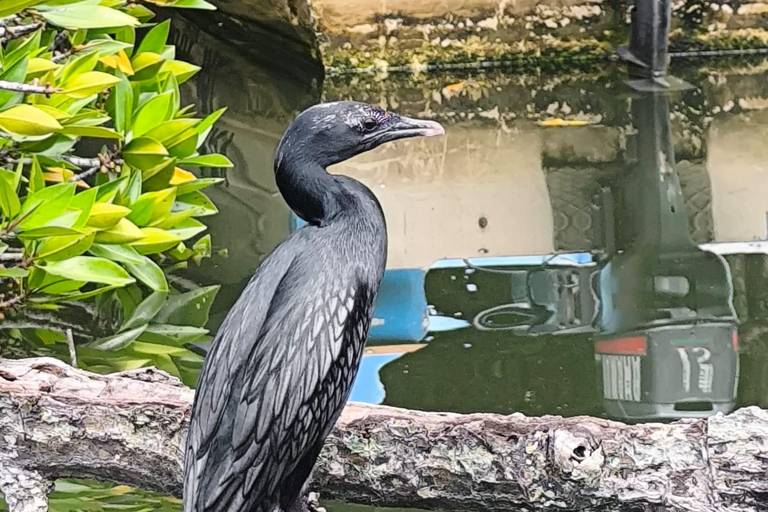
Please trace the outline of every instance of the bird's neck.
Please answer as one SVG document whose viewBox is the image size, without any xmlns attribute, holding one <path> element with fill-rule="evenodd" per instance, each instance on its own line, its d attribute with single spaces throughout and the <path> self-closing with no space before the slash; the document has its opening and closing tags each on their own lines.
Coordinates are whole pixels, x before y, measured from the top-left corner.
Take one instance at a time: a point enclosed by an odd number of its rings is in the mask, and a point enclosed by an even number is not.
<svg viewBox="0 0 768 512">
<path fill-rule="evenodd" d="M 278 188 L 281 194 L 292 210 L 301 218 L 308 223 L 314 225 L 323 225 L 336 215 L 339 210 L 339 195 L 343 193 L 336 179 L 326 171 L 325 167 L 308 159 L 300 158 L 288 154 L 280 153 L 276 160 L 275 175 Z"/>
</svg>

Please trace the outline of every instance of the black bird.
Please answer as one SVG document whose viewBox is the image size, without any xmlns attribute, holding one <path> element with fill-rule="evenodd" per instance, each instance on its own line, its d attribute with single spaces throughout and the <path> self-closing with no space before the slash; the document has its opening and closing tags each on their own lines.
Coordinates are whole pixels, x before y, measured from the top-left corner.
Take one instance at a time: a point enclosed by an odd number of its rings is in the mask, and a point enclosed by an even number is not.
<svg viewBox="0 0 768 512">
<path fill-rule="evenodd" d="M 186 452 L 183 512 L 297 512 L 306 510 L 305 487 L 324 441 L 342 411 L 358 369 L 385 265 L 387 242 L 385 220 L 379 203 L 368 187 L 349 177 L 327 174 L 326 168 L 390 141 L 409 137 L 441 135 L 444 129 L 436 122 L 407 118 L 365 103 L 339 102 L 313 106 L 300 114 L 282 137 L 275 159 L 275 177 L 280 192 L 293 211 L 308 223 L 275 248 L 262 263 L 218 331 L 200 375 L 192 412 Z"/>
</svg>

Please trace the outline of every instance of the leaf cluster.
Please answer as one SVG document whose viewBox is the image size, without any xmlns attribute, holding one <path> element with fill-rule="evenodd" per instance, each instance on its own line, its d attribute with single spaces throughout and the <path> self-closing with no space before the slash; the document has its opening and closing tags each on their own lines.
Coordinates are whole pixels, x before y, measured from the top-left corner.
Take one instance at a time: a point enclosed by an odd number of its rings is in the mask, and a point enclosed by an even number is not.
<svg viewBox="0 0 768 512">
<path fill-rule="evenodd" d="M 106 349 L 116 353 L 106 366 L 112 369 L 126 369 L 152 363 L 178 375 L 184 372 L 169 357 L 183 355 L 183 346 L 206 335 L 199 316 L 183 315 L 185 301 L 211 301 L 217 289 L 204 288 L 183 294 L 169 286 L 168 273 L 211 255 L 211 238 L 200 218 L 218 212 L 203 190 L 222 179 L 196 177 L 195 168 L 230 168 L 231 162 L 221 154 L 200 154 L 201 148 L 224 109 L 198 117 L 190 106 L 181 106 L 179 86 L 196 74 L 200 68 L 176 58 L 175 47 L 168 44 L 169 21 L 149 25 L 154 13 L 142 4 L 111 0 L 3 0 L 0 4 L 0 24 L 8 35 L 0 48 L 0 320 L 24 308 L 55 309 L 73 301 L 124 299 L 125 322 L 115 335 L 82 348 L 85 361 L 94 350 L 92 367 Z M 213 8 L 203 0 L 147 0 L 156 5 L 186 8 Z M 43 341 L 59 340 L 60 334 L 35 333 Z"/>
</svg>

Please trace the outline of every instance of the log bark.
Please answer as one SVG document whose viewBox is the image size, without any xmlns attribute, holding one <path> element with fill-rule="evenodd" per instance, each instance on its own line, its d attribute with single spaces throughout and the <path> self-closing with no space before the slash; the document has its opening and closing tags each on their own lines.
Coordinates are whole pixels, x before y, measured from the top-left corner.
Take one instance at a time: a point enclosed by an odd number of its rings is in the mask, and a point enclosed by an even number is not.
<svg viewBox="0 0 768 512">
<path fill-rule="evenodd" d="M 752 407 L 724 416 L 662 424 L 628 425 L 596 418 L 526 417 L 522 415 L 460 414 L 421 412 L 374 405 L 349 404 L 328 440 L 315 471 L 313 485 L 323 497 L 379 506 L 439 509 L 449 511 L 554 510 L 616 511 L 665 510 L 692 512 L 755 512 L 768 509 L 768 411 Z M 53 479 L 65 477 L 92 478 L 180 496 L 182 453 L 193 391 L 165 373 L 150 368 L 105 376 L 75 369 L 55 359 L 0 360 L 0 485 L 12 512 L 45 510 L 45 498 Z"/>
</svg>

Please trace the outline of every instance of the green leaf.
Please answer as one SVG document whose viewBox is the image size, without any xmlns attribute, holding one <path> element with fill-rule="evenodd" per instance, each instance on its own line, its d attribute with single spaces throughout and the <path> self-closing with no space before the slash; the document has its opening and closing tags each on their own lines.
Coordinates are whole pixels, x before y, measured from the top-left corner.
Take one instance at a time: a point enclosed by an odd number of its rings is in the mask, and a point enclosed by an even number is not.
<svg viewBox="0 0 768 512">
<path fill-rule="evenodd" d="M 219 286 L 210 286 L 193 290 L 189 292 L 169 296 L 165 305 L 158 313 L 155 318 L 155 322 L 160 323 L 179 325 L 186 325 L 198 327 L 203 327 L 207 322 L 210 309 L 213 302 L 219 289 Z"/>
<path fill-rule="evenodd" d="M 123 135 L 109 128 L 98 126 L 87 126 L 67 125 L 59 132 L 66 135 L 99 138 L 121 140 L 123 139 Z"/>
<path fill-rule="evenodd" d="M 164 230 L 152 227 L 145 227 L 140 230 L 144 236 L 140 239 L 129 244 L 140 253 L 146 255 L 159 253 L 172 248 L 182 240 L 174 234 Z"/>
<path fill-rule="evenodd" d="M 121 244 L 134 242 L 142 239 L 146 236 L 137 226 L 125 218 L 121 218 L 112 228 L 97 232 L 95 242 L 102 244 Z"/>
<path fill-rule="evenodd" d="M 145 52 L 135 56 L 132 60 L 131 63 L 134 70 L 132 81 L 144 81 L 155 77 L 164 64 L 165 60 L 161 55 L 153 52 Z"/>
<path fill-rule="evenodd" d="M 76 194 L 70 203 L 69 208 L 78 210 L 80 212 L 77 219 L 72 227 L 76 229 L 84 228 L 86 226 L 94 205 L 97 193 L 97 188 L 91 188 L 83 192 Z"/>
<path fill-rule="evenodd" d="M 182 196 L 194 191 L 203 189 L 216 184 L 223 182 L 225 180 L 222 178 L 201 178 L 181 184 L 176 186 L 177 190 L 177 196 Z"/>
<path fill-rule="evenodd" d="M 167 20 L 157 25 L 146 34 L 136 52 L 136 55 L 147 52 L 152 52 L 160 55 L 164 50 L 169 32 L 170 20 Z"/>
<path fill-rule="evenodd" d="M 62 127 L 56 119 L 49 114 L 31 105 L 25 104 L 20 104 L 0 113 L 0 129 L 10 134 L 24 136 L 30 136 L 34 137 L 48 135 L 54 132 L 61 130 Z"/>
<path fill-rule="evenodd" d="M 198 265 L 199 265 L 202 259 L 211 257 L 211 238 L 210 234 L 209 234 L 202 237 L 194 243 L 192 250 L 196 253 L 193 258 Z"/>
<path fill-rule="evenodd" d="M 218 120 L 226 111 L 226 108 L 222 108 L 216 111 L 215 111 L 207 116 L 196 126 L 196 130 L 199 134 L 198 138 L 198 142 L 197 146 L 200 147 L 204 142 L 208 136 L 213 126 Z"/>
<path fill-rule="evenodd" d="M 52 297 L 48 296 L 32 297 L 30 300 L 34 302 L 43 304 L 67 301 L 83 300 L 97 296 L 106 292 L 119 288 L 123 285 L 109 285 L 85 292 L 65 293 Z"/>
<path fill-rule="evenodd" d="M 220 154 L 209 154 L 207 155 L 202 155 L 190 158 L 183 159 L 179 161 L 179 165 L 187 165 L 201 167 L 228 168 L 233 167 L 233 163 L 225 156 Z"/>
<path fill-rule="evenodd" d="M 120 80 L 111 92 L 106 105 L 107 110 L 113 120 L 115 129 L 119 132 L 124 132 L 129 130 L 133 108 L 133 91 L 130 82 L 125 75 L 117 70 L 116 75 Z"/>
<path fill-rule="evenodd" d="M 87 52 L 76 57 L 66 64 L 61 71 L 61 74 L 58 79 L 58 83 L 65 83 L 75 76 L 93 71 L 97 64 L 99 56 L 98 52 Z"/>
<path fill-rule="evenodd" d="M 18 13 L 27 8 L 33 6 L 37 4 L 42 3 L 43 0 L 3 0 L 0 4 L 0 17 L 6 17 Z"/>
<path fill-rule="evenodd" d="M 161 73 L 166 72 L 172 73 L 175 77 L 178 84 L 182 84 L 199 72 L 201 68 L 192 64 L 178 60 L 169 60 L 165 62 L 160 71 Z"/>
<path fill-rule="evenodd" d="M 48 264 L 43 267 L 45 271 L 49 274 L 66 278 L 78 281 L 93 282 L 117 286 L 124 286 L 135 282 L 135 279 L 130 276 L 124 269 L 115 263 L 109 260 L 101 258 L 85 256 L 76 256 L 76 257 Z"/>
<path fill-rule="evenodd" d="M 6 58 L 4 63 L 4 67 L 0 76 L 0 80 L 20 83 L 25 81 L 28 68 L 29 57 L 25 55 L 13 64 Z M 25 93 L 2 90 L 0 90 L 0 107 L 8 107 L 20 103 L 23 99 Z"/>
<path fill-rule="evenodd" d="M 124 331 L 148 324 L 162 308 L 166 301 L 167 293 L 155 291 L 140 303 L 136 307 L 130 317 L 121 326 L 120 331 Z"/>
<path fill-rule="evenodd" d="M 7 219 L 15 218 L 20 211 L 21 206 L 20 201 L 11 183 L 9 178 L 5 178 L 3 175 L 8 173 L 3 173 L 0 176 L 0 210 Z"/>
<path fill-rule="evenodd" d="M 89 249 L 89 253 L 95 256 L 127 264 L 140 265 L 143 263 L 145 257 L 140 254 L 130 246 L 111 244 L 105 245 L 95 244 Z"/>
<path fill-rule="evenodd" d="M 55 185 L 46 187 L 27 196 L 22 206 L 21 215 L 27 214 L 26 218 L 18 224 L 19 230 L 23 231 L 43 226 L 49 222 L 63 214 L 67 209 L 72 200 L 76 187 L 75 183 L 61 183 Z"/>
<path fill-rule="evenodd" d="M 63 93 L 73 98 L 83 99 L 102 92 L 107 89 L 120 82 L 119 78 L 104 72 L 94 71 L 90 71 L 82 74 L 78 74 L 62 85 Z"/>
<path fill-rule="evenodd" d="M 189 218 L 180 222 L 168 230 L 168 232 L 175 234 L 182 240 L 187 240 L 201 233 L 207 229 L 207 226 L 194 219 Z"/>
<path fill-rule="evenodd" d="M 173 325 L 156 325 L 150 324 L 137 339 L 140 341 L 167 346 L 182 347 L 186 344 L 194 342 L 198 340 L 209 332 L 208 330 L 200 327 Z"/>
<path fill-rule="evenodd" d="M 123 152 L 123 157 L 128 164 L 140 170 L 151 168 L 161 163 L 168 153 L 164 146 L 151 138 L 140 137 L 133 140 L 124 147 Z"/>
<path fill-rule="evenodd" d="M 133 173 L 130 178 L 123 197 L 127 200 L 127 205 L 133 205 L 139 198 L 141 194 L 142 188 L 142 173 Z"/>
<path fill-rule="evenodd" d="M 104 6 L 78 4 L 67 5 L 40 12 L 41 16 L 49 23 L 62 28 L 76 30 L 87 29 L 113 28 L 139 25 L 139 21 L 133 17 L 114 9 Z"/>
<path fill-rule="evenodd" d="M 19 268 L 0 268 L 0 277 L 7 278 L 13 278 L 18 279 L 26 277 L 30 273 L 25 269 Z"/>
<path fill-rule="evenodd" d="M 147 132 L 146 136 L 158 141 L 168 147 L 176 144 L 191 136 L 197 136 L 194 127 L 199 121 L 195 119 L 175 119 L 161 123 Z"/>
<path fill-rule="evenodd" d="M 23 240 L 28 239 L 37 239 L 58 236 L 80 235 L 84 232 L 74 229 L 65 227 L 53 226 L 43 227 L 31 229 L 18 234 L 18 237 Z"/>
<path fill-rule="evenodd" d="M 45 187 L 43 173 L 38 159 L 36 155 L 33 158 L 32 164 L 30 170 L 29 188 L 29 192 L 33 194 L 41 190 Z"/>
<path fill-rule="evenodd" d="M 93 244 L 95 234 L 94 232 L 70 236 L 52 237 L 45 240 L 39 245 L 33 259 L 37 260 L 58 261 L 81 255 Z"/>
<path fill-rule="evenodd" d="M 184 211 L 192 208 L 194 212 L 193 216 L 203 216 L 212 215 L 218 212 L 218 210 L 215 205 L 211 202 L 209 198 L 199 191 L 194 191 L 178 197 L 174 205 L 173 212 Z"/>
<path fill-rule="evenodd" d="M 169 117 L 169 112 L 171 105 L 172 98 L 170 94 L 163 94 L 153 98 L 141 107 L 134 118 L 132 131 L 134 137 L 140 137 L 167 120 Z"/>
<path fill-rule="evenodd" d="M 178 0 L 177 2 L 170 4 L 166 5 L 167 7 L 184 8 L 206 10 L 216 10 L 216 7 L 212 4 L 204 0 Z"/>
<path fill-rule="evenodd" d="M 115 226 L 120 220 L 128 215 L 131 210 L 123 206 L 107 203 L 103 203 L 99 202 L 94 204 L 87 220 L 87 225 L 99 229 L 109 229 Z"/>
<path fill-rule="evenodd" d="M 131 207 L 132 212 L 128 215 L 128 219 L 138 226 L 144 226 L 153 225 L 161 222 L 167 217 L 170 212 L 174 202 L 176 194 L 176 188 L 168 188 L 168 189 L 142 194 Z"/>
<path fill-rule="evenodd" d="M 97 350 L 110 351 L 119 350 L 128 346 L 132 343 L 143 333 L 147 326 L 148 325 L 144 324 L 129 330 L 107 337 L 99 339 L 87 344 L 86 347 Z"/>
<path fill-rule="evenodd" d="M 130 273 L 140 281 L 156 292 L 168 292 L 169 290 L 166 278 L 161 268 L 152 260 L 144 256 L 141 263 L 137 264 L 129 263 L 123 263 Z"/>
</svg>

